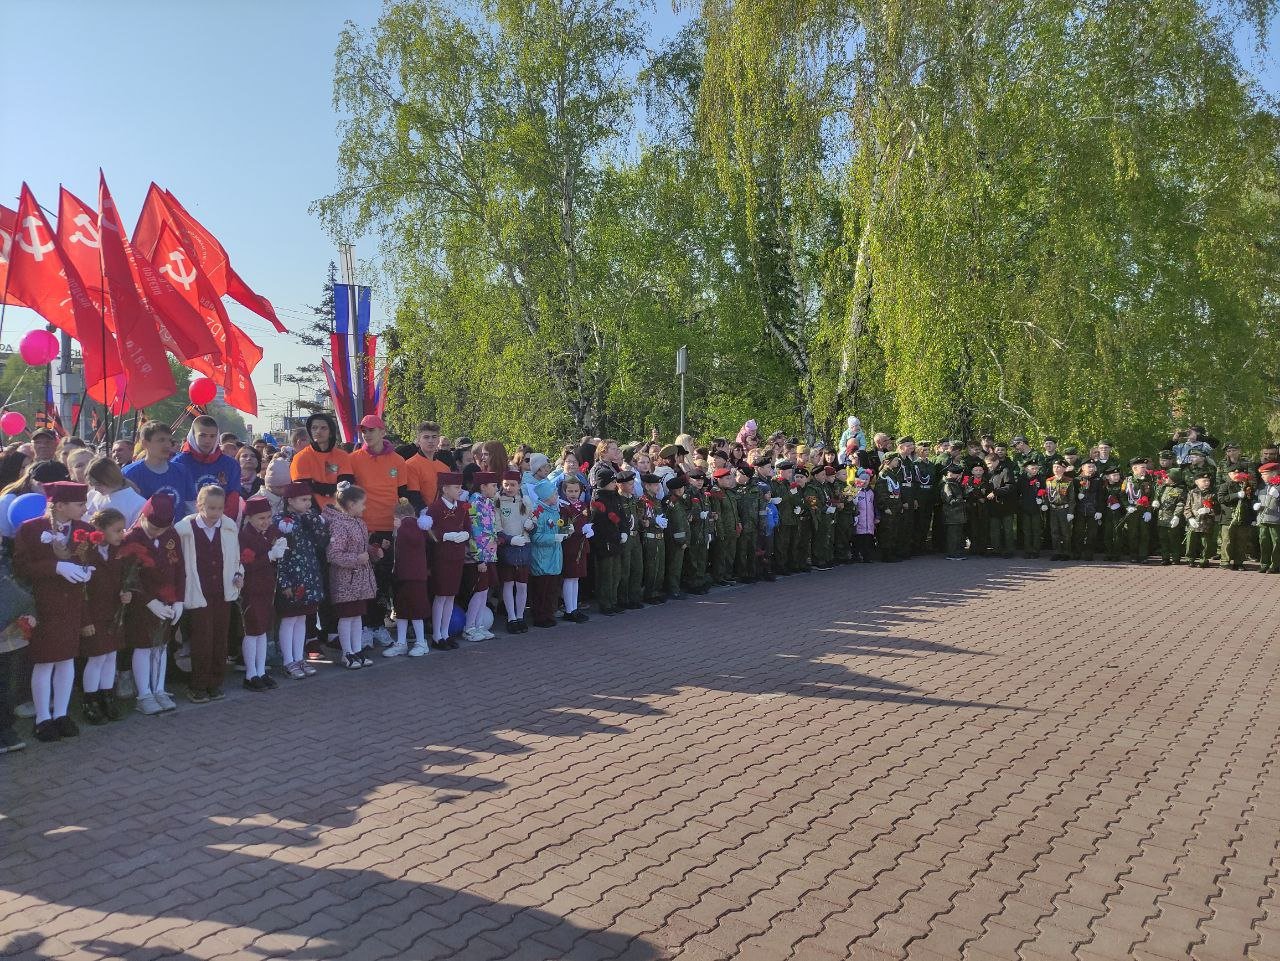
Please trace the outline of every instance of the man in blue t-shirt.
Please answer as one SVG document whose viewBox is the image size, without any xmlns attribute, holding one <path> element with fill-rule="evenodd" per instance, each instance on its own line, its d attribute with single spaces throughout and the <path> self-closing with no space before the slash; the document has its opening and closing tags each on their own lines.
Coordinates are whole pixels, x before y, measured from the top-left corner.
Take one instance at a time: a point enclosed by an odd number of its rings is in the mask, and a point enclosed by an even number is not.
<svg viewBox="0 0 1280 961">
<path fill-rule="evenodd" d="M 196 417 L 180 453 L 173 457 L 173 462 L 184 467 L 191 478 L 197 492 L 207 485 L 216 485 L 222 488 L 234 502 L 228 506 L 227 513 L 231 516 L 235 516 L 234 500 L 239 494 L 241 473 L 238 460 L 224 453 L 220 445 L 220 437 L 218 423 L 212 416 L 203 415 Z"/>
<path fill-rule="evenodd" d="M 175 501 L 175 511 L 181 518 L 192 511 L 197 490 L 189 473 L 183 465 L 172 459 L 173 437 L 171 428 L 163 422 L 150 421 L 143 426 L 141 434 L 144 458 L 129 464 L 123 469 L 123 476 L 137 487 L 142 496 L 148 499 L 157 493 L 163 492 L 172 495 Z"/>
</svg>

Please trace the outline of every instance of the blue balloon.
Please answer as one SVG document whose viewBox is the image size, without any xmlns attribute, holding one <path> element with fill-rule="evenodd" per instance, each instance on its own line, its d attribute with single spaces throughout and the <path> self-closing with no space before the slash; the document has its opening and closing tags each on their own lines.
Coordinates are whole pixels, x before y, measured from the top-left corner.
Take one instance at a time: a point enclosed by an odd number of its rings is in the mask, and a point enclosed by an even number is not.
<svg viewBox="0 0 1280 961">
<path fill-rule="evenodd" d="M 466 623 L 466 614 L 465 610 L 455 604 L 450 618 L 449 627 L 449 635 L 455 635 L 460 634 L 464 628 Z"/>
<path fill-rule="evenodd" d="M 8 515 L 9 523 L 15 531 L 26 521 L 44 516 L 47 508 L 47 499 L 43 494 L 33 492 L 17 496 L 9 506 Z"/>
</svg>

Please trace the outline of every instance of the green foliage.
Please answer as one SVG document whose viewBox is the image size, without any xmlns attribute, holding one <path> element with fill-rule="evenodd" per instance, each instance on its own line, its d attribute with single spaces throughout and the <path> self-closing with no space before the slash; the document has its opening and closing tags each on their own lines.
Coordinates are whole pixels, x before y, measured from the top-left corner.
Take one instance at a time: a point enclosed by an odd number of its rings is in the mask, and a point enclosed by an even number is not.
<svg viewBox="0 0 1280 961">
<path fill-rule="evenodd" d="M 1235 56 L 1230 39 L 1239 17 L 1262 29 L 1275 17 L 1277 0 L 1155 0 L 1142 6 L 1041 0 L 892 0 L 700 0 L 697 20 L 644 62 L 634 14 L 612 2 L 486 0 L 460 11 L 426 0 L 391 2 L 368 33 L 349 25 L 338 47 L 334 102 L 343 115 L 339 189 L 315 205 L 332 232 L 376 230 L 398 307 L 387 341 L 393 370 L 389 415 L 402 430 L 428 416 L 451 431 L 548 445 L 587 433 L 624 437 L 674 433 L 680 416 L 674 352 L 688 344 L 687 427 L 696 434 L 731 433 L 746 419 L 811 437 L 836 435 L 850 412 L 872 427 L 925 435 L 1030 429 L 1085 443 L 1105 434 L 1138 451 L 1192 419 L 1256 445 L 1280 407 L 1280 123 Z M 637 134 L 635 110 L 642 101 L 646 126 Z"/>
</svg>

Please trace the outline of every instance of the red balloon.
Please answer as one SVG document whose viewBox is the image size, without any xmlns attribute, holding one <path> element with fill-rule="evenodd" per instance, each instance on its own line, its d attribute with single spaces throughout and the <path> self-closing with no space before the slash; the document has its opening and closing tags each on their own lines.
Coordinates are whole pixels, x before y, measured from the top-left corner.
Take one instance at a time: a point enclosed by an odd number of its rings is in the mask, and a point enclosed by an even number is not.
<svg viewBox="0 0 1280 961">
<path fill-rule="evenodd" d="M 215 398 L 217 391 L 217 386 L 209 377 L 196 377 L 189 384 L 189 398 L 196 406 L 205 406 Z"/>
<path fill-rule="evenodd" d="M 25 430 L 27 425 L 26 418 L 21 412 L 11 411 L 0 415 L 0 431 L 8 435 L 15 435 Z"/>
<path fill-rule="evenodd" d="M 57 337 L 48 331 L 38 329 L 28 332 L 19 343 L 19 352 L 24 362 L 31 366 L 41 366 L 49 363 L 59 355 L 59 342 Z"/>
</svg>

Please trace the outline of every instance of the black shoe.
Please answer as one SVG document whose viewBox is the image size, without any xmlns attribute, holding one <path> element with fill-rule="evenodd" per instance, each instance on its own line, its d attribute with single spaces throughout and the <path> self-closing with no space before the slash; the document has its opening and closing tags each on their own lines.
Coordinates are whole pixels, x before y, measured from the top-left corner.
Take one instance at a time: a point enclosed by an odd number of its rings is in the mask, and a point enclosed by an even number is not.
<svg viewBox="0 0 1280 961">
<path fill-rule="evenodd" d="M 189 701 L 194 704 L 205 704 L 209 702 L 209 696 L 207 691 L 192 688 L 188 690 L 187 696 Z M 348 655 L 348 658 L 357 656 L 355 655 Z"/>
<path fill-rule="evenodd" d="M 34 728 L 34 735 L 37 740 L 44 742 L 54 742 L 61 739 L 62 735 L 57 721 L 51 719 L 43 722 L 37 723 Z"/>
<path fill-rule="evenodd" d="M 59 734 L 64 738 L 74 737 L 79 735 L 80 732 L 78 727 L 67 714 L 52 720 L 57 726 Z"/>
<path fill-rule="evenodd" d="M 457 639 L 449 638 L 442 643 L 447 650 L 457 650 L 461 647 Z"/>
<path fill-rule="evenodd" d="M 506 622 L 506 632 L 513 635 L 520 633 L 518 626 L 517 628 L 518 621 L 514 619 L 508 619 Z"/>
<path fill-rule="evenodd" d="M 585 611 L 578 607 L 571 615 L 566 616 L 575 623 L 585 623 L 589 621 L 589 616 Z"/>
<path fill-rule="evenodd" d="M 763 576 L 762 576 L 761 580 L 765 582 L 771 583 L 776 582 L 777 578 L 774 574 L 768 574 Z"/>
<path fill-rule="evenodd" d="M 262 685 L 264 690 L 273 690 L 278 688 L 278 684 L 269 674 L 265 674 L 258 677 L 258 679 Z"/>
<path fill-rule="evenodd" d="M 108 723 L 97 701 L 97 692 L 91 692 L 83 695 L 81 710 L 84 720 L 92 726 L 100 726 Z"/>
<path fill-rule="evenodd" d="M 428 643 L 429 649 L 433 651 L 445 651 L 449 649 L 442 644 L 443 643 L 433 640 Z"/>
<path fill-rule="evenodd" d="M 99 705 L 105 718 L 109 721 L 115 721 L 120 719 L 123 715 L 111 691 L 99 691 L 97 696 Z"/>
<path fill-rule="evenodd" d="M 630 602 L 622 606 L 627 610 L 642 610 L 645 605 L 640 602 Z"/>
<path fill-rule="evenodd" d="M 684 600 L 688 598 L 687 594 L 683 592 L 677 592 L 670 595 L 669 598 L 670 600 L 677 601 Z"/>
<path fill-rule="evenodd" d="M 547 621 L 537 620 L 533 621 L 533 626 L 541 629 L 554 628 L 557 623 L 554 619 L 546 620 Z"/>
<path fill-rule="evenodd" d="M 524 616 L 516 620 L 517 632 L 522 634 L 528 632 L 529 626 Z"/>
<path fill-rule="evenodd" d="M 620 609 L 615 607 L 608 607 L 606 608 L 602 608 L 598 611 L 602 616 L 611 617 L 615 616 L 620 613 Z"/>
<path fill-rule="evenodd" d="M 246 690 L 254 692 L 261 692 L 267 689 L 259 677 L 246 677 L 242 682 L 242 687 Z"/>
<path fill-rule="evenodd" d="M 210 701 L 214 701 L 224 699 L 225 695 L 221 687 L 216 687 L 208 689 L 208 696 Z"/>
</svg>

